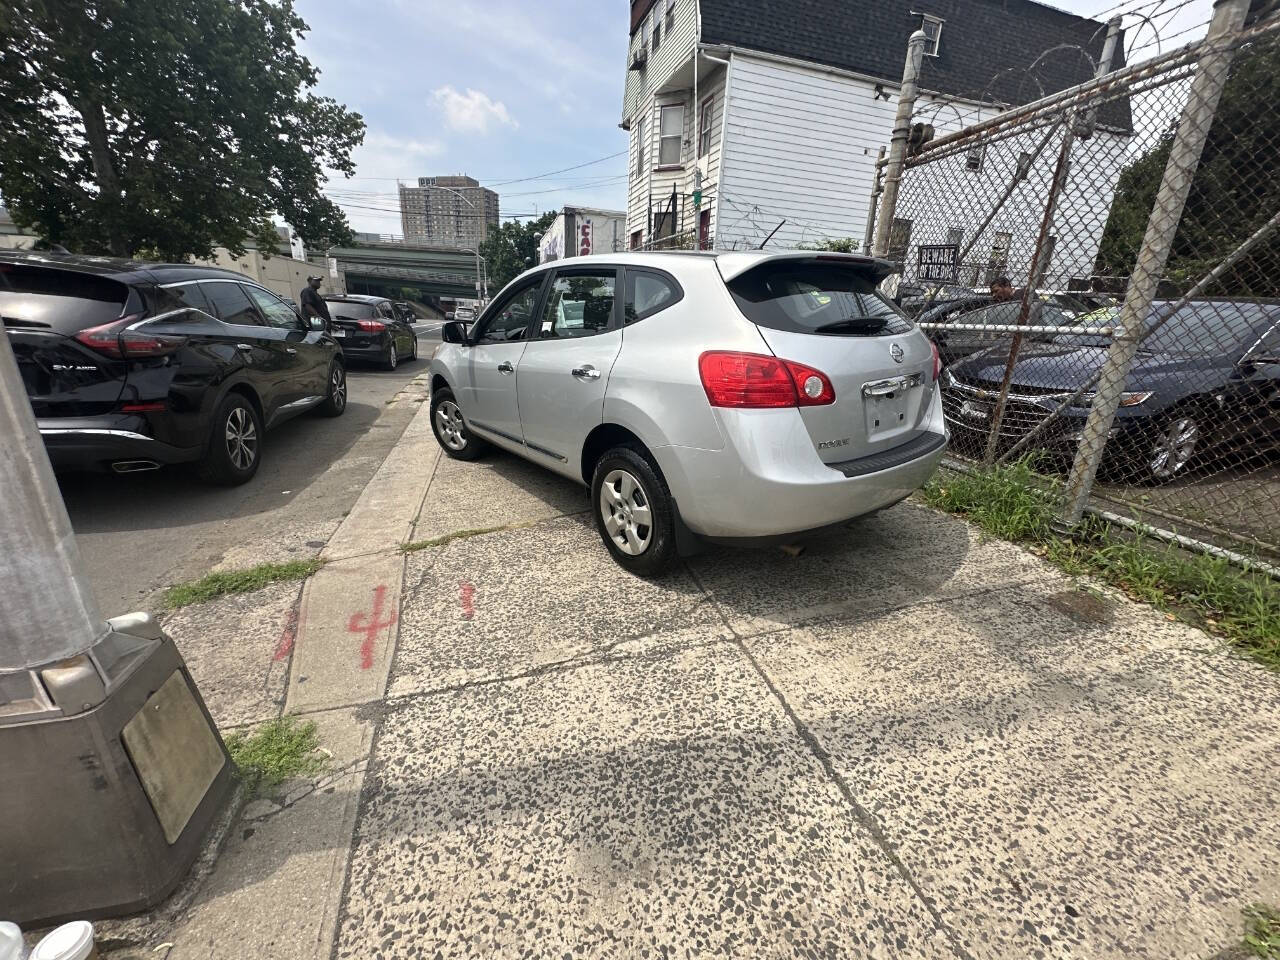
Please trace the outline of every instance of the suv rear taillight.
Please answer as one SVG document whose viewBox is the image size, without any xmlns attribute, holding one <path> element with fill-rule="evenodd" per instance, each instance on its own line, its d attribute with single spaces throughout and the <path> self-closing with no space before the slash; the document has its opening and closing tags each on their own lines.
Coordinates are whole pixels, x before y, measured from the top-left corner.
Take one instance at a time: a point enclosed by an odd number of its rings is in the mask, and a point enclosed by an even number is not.
<svg viewBox="0 0 1280 960">
<path fill-rule="evenodd" d="M 359 320 L 359 328 L 363 331 L 376 333 L 380 333 L 386 329 L 386 325 L 380 321 L 374 320 Z"/>
<path fill-rule="evenodd" d="M 776 408 L 829 405 L 835 401 L 835 393 L 831 381 L 824 373 L 806 365 L 772 356 L 738 352 L 712 351 L 700 355 L 699 362 L 700 378 L 711 406 L 731 408 Z"/>
<path fill-rule="evenodd" d="M 163 356 L 174 352 L 182 346 L 185 338 L 175 336 L 154 334 L 142 329 L 128 329 L 131 325 L 137 323 L 140 315 L 135 314 L 110 323 L 85 329 L 76 334 L 74 339 L 93 350 L 114 359 L 125 359 Z"/>
</svg>

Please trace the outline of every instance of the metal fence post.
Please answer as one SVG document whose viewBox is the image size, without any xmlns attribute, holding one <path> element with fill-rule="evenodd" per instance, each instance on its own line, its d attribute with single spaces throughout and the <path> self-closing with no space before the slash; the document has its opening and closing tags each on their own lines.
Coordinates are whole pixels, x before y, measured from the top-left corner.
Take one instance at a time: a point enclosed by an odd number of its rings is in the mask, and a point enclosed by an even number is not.
<svg viewBox="0 0 1280 960">
<path fill-rule="evenodd" d="M 1129 372 L 1145 331 L 1144 326 L 1181 219 L 1182 212 L 1236 51 L 1228 37 L 1243 26 L 1251 0 L 1217 0 L 1205 47 L 1192 82 L 1117 325 L 1117 330 L 1100 376 L 1098 386 L 1066 486 L 1060 522 L 1067 528 L 1077 525 L 1083 514 Z"/>
<path fill-rule="evenodd" d="M 874 171 L 874 184 L 869 204 L 863 246 L 863 253 L 869 256 L 872 252 L 875 235 L 877 211 L 882 188 L 882 177 L 886 154 L 886 147 L 882 145 L 879 149 Z"/>
<path fill-rule="evenodd" d="M 916 30 L 909 39 L 906 59 L 889 153 L 879 211 L 873 253 L 880 257 L 887 255 L 891 229 L 903 171 L 915 102 L 918 95 L 918 80 L 927 38 L 923 30 Z"/>
<path fill-rule="evenodd" d="M 0 647 L 0 673 L 39 667 L 83 653 L 108 632 L 82 568 L 74 534 L 7 337 L 0 334 L 0 435 L 8 438 L 0 448 L 0 549 L 0 579 L 7 585 L 0 592 L 0 617 L 6 640 Z"/>
</svg>

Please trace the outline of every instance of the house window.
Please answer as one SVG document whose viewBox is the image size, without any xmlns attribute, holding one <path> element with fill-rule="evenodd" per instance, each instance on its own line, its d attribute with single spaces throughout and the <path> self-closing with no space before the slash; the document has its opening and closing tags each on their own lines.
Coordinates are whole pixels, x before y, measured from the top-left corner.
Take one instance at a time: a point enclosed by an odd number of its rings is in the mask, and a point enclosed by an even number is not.
<svg viewBox="0 0 1280 960">
<path fill-rule="evenodd" d="M 987 281 L 988 285 L 1007 271 L 1012 236 L 1011 232 L 997 232 L 994 236 L 987 268 Z"/>
<path fill-rule="evenodd" d="M 674 28 L 675 18 L 675 8 L 677 0 L 662 0 L 665 7 L 666 25 L 666 30 L 669 35 Z"/>
<path fill-rule="evenodd" d="M 1019 180 L 1025 179 L 1028 175 L 1032 165 L 1033 157 L 1030 152 L 1024 151 L 1019 154 L 1016 171 L 1016 179 Z"/>
<path fill-rule="evenodd" d="M 660 133 L 659 166 L 672 166 L 681 164 L 684 104 L 662 106 L 660 117 Z"/>
<path fill-rule="evenodd" d="M 888 245 L 887 258 L 892 261 L 900 263 L 905 262 L 910 244 L 910 238 L 912 227 L 912 220 L 894 217 L 892 221 Z"/>
<path fill-rule="evenodd" d="M 921 28 L 926 35 L 927 39 L 924 53 L 929 56 L 938 56 L 941 31 L 943 22 L 940 18 L 923 14 Z"/>
<path fill-rule="evenodd" d="M 662 17 L 660 12 L 655 11 L 652 32 L 652 50 L 656 53 L 660 47 L 662 30 Z"/>
<path fill-rule="evenodd" d="M 647 13 L 642 22 L 641 31 L 641 41 L 640 48 L 641 54 L 645 52 L 649 45 L 649 16 Z"/>
<path fill-rule="evenodd" d="M 964 230 L 960 227 L 950 227 L 947 233 L 947 244 L 960 248 L 963 243 Z"/>
<path fill-rule="evenodd" d="M 635 230 L 630 237 L 630 248 L 633 250 L 638 249 L 642 246 L 643 230 Z"/>
<path fill-rule="evenodd" d="M 700 109 L 698 152 L 699 157 L 709 154 L 714 114 L 714 95 L 703 100 Z"/>
<path fill-rule="evenodd" d="M 643 118 L 636 123 L 637 136 L 636 157 L 636 174 L 637 178 L 642 177 L 646 169 L 646 137 L 645 122 Z"/>
<path fill-rule="evenodd" d="M 986 143 L 972 145 L 968 150 L 965 159 L 965 169 L 972 172 L 980 172 L 985 161 Z"/>
</svg>

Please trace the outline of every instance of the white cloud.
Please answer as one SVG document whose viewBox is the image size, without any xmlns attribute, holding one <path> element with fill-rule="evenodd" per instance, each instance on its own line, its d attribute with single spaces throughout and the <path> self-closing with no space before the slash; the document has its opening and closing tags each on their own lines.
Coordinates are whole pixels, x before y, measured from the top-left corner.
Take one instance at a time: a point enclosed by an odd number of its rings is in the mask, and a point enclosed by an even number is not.
<svg viewBox="0 0 1280 960">
<path fill-rule="evenodd" d="M 514 128 L 519 126 L 502 102 L 493 100 L 483 92 L 468 88 L 465 93 L 461 93 L 450 84 L 434 90 L 433 96 L 444 112 L 447 125 L 451 129 L 458 132 L 486 134 L 492 125 L 504 125 Z"/>
</svg>

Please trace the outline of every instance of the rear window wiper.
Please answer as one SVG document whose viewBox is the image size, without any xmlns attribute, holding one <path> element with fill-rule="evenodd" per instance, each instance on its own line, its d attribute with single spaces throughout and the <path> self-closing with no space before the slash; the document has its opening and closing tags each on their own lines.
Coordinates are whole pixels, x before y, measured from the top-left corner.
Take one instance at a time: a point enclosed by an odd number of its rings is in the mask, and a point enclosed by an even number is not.
<svg viewBox="0 0 1280 960">
<path fill-rule="evenodd" d="M 865 316 L 863 317 L 851 317 L 819 326 L 812 331 L 816 334 L 833 333 L 848 331 L 867 331 L 876 332 L 884 329 L 887 324 L 886 318 Z"/>
</svg>

